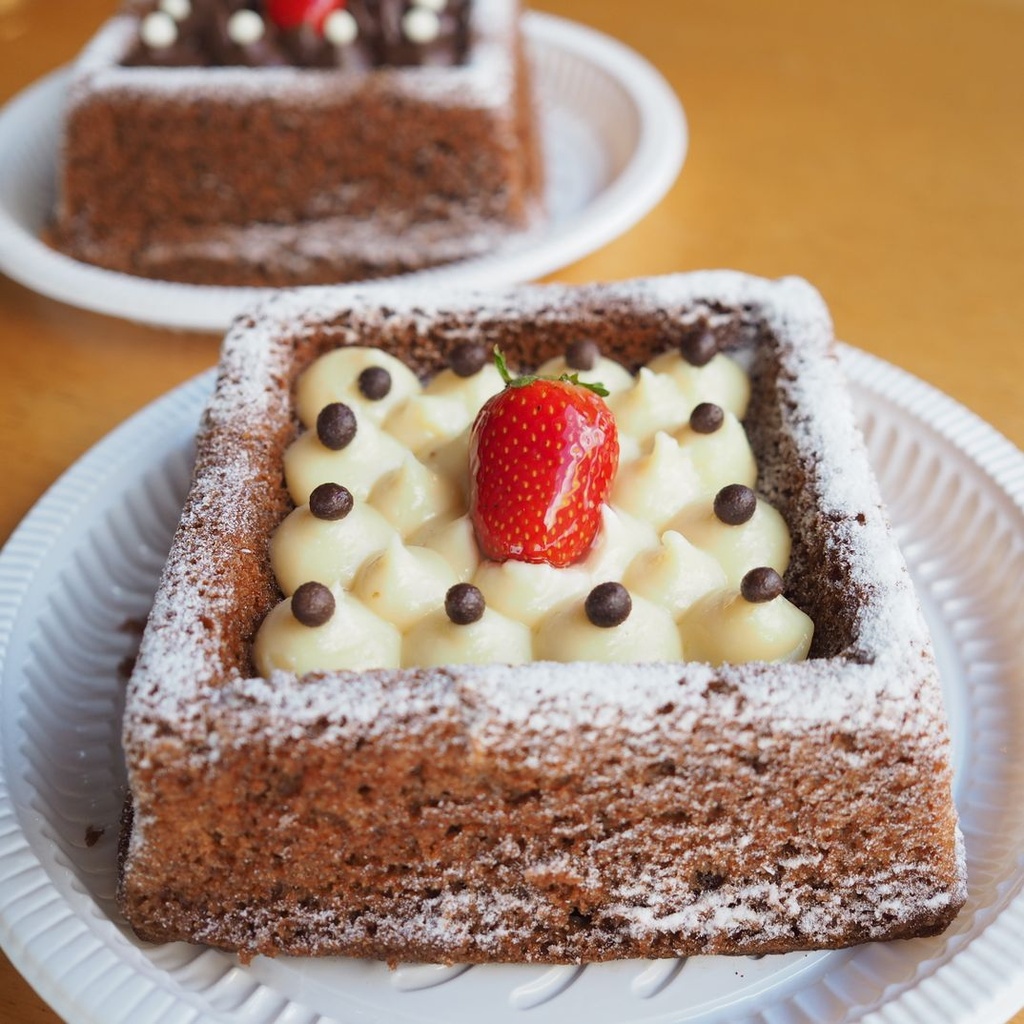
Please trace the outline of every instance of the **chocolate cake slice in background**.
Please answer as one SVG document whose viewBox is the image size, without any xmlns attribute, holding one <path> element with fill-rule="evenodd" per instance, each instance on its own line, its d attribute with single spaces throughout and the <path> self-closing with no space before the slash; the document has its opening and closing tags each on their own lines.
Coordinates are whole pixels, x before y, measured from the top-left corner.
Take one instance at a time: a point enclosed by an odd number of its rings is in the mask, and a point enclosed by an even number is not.
<svg viewBox="0 0 1024 1024">
<path fill-rule="evenodd" d="M 241 4 L 193 0 L 192 12 L 179 24 L 152 4 L 133 4 L 106 24 L 83 52 L 72 72 L 58 178 L 58 200 L 51 240 L 58 249 L 83 262 L 147 278 L 211 285 L 284 286 L 341 282 L 408 272 L 488 253 L 543 223 L 542 159 L 517 0 L 473 0 L 436 15 L 417 7 L 447 32 L 418 44 L 403 34 L 401 4 L 352 4 L 361 28 L 352 43 L 333 45 L 311 29 L 283 31 Z M 231 40 L 231 18 L 242 14 L 265 26 L 245 45 Z M 158 16 L 171 25 L 160 47 L 143 42 L 147 16 Z"/>
</svg>

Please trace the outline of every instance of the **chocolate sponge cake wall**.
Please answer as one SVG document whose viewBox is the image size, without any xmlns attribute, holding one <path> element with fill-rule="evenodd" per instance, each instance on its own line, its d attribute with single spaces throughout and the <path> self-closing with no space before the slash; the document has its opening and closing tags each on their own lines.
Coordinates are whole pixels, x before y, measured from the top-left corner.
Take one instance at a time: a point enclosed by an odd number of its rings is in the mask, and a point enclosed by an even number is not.
<svg viewBox="0 0 1024 1024">
<path fill-rule="evenodd" d="M 377 287 L 357 296 L 328 289 L 281 294 L 237 321 L 224 343 L 217 386 L 200 428 L 195 474 L 129 686 L 123 735 L 131 794 L 119 885 L 122 911 L 142 939 L 206 943 L 242 954 L 344 955 L 446 962 L 569 962 L 714 953 L 759 954 L 933 934 L 947 926 L 965 899 L 964 856 L 952 801 L 948 735 L 931 641 L 867 462 L 835 353 L 828 311 L 807 283 L 711 272 L 584 287 L 530 286 L 497 293 L 437 294 Z M 299 374 L 321 354 L 344 345 L 379 345 L 426 379 L 465 341 L 499 346 L 518 366 L 536 366 L 583 336 L 633 370 L 660 352 L 706 334 L 748 366 L 753 391 L 746 424 L 760 468 L 758 487 L 781 511 L 794 538 L 786 590 L 816 624 L 811 655 L 800 663 L 530 664 L 254 675 L 252 638 L 280 596 L 271 570 L 267 538 L 292 507 L 283 479 L 282 452 L 299 430 L 291 394 Z"/>
<path fill-rule="evenodd" d="M 340 282 L 401 273 L 489 253 L 543 222 L 543 187 L 539 137 L 516 0 L 473 0 L 464 13 L 468 42 L 462 62 L 329 67 L 295 65 L 284 48 L 266 55 L 263 66 L 199 64 L 210 53 L 175 52 L 175 62 L 140 64 L 141 8 L 110 20 L 83 53 L 71 77 L 52 243 L 78 260 L 144 277 L 201 284 L 275 286 Z"/>
</svg>

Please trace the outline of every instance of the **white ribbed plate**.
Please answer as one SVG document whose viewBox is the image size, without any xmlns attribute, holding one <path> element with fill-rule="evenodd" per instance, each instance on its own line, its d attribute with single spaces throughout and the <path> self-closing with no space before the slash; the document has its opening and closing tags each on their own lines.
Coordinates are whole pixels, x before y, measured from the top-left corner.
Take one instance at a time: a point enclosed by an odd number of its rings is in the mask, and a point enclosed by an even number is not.
<svg viewBox="0 0 1024 1024">
<path fill-rule="evenodd" d="M 0 941 L 9 957 L 56 1010 L 74 1024 L 180 1024 L 196 1021 L 243 1021 L 249 1024 L 523 1022 L 782 1024 L 861 1021 L 876 1024 L 995 1024 L 1024 1004 L 1024 584 L 1024 454 L 955 402 L 886 363 L 847 348 L 843 351 L 875 464 L 934 632 L 952 718 L 957 794 L 968 851 L 969 902 L 945 936 L 833 952 L 755 959 L 714 957 L 573 967 L 388 968 L 364 961 L 257 959 L 246 968 L 226 954 L 180 944 L 153 947 L 139 944 L 120 921 L 112 899 L 122 769 L 118 743 L 119 665 L 135 644 L 124 623 L 145 614 L 188 481 L 192 434 L 213 379 L 208 373 L 151 405 L 103 441 L 65 474 L 19 527 L 0 556 Z M 91 847 L 86 831 L 106 829 Z"/>
<path fill-rule="evenodd" d="M 679 101 L 663 77 L 643 58 L 619 42 L 589 28 L 554 16 L 531 12 L 524 19 L 527 46 L 534 70 L 543 130 L 549 224 L 493 254 L 401 277 L 403 281 L 489 287 L 536 279 L 585 256 L 629 229 L 663 197 L 678 176 L 688 145 L 687 123 Z M 26 89 L 0 111 L 0 271 L 43 295 L 89 310 L 165 327 L 223 332 L 238 310 L 260 296 L 261 289 L 187 285 L 139 278 L 90 266 L 56 252 L 38 240 L 54 206 L 56 158 L 68 72 L 60 69 Z"/>
</svg>

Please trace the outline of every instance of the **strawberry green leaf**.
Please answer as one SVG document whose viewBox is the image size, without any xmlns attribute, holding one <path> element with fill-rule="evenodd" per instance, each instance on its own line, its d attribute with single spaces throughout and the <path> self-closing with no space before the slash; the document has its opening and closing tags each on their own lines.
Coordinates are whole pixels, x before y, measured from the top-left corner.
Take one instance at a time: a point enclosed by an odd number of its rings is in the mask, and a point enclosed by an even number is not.
<svg viewBox="0 0 1024 1024">
<path fill-rule="evenodd" d="M 507 363 L 499 347 L 495 345 L 493 350 L 496 367 L 507 387 L 525 387 L 539 380 L 567 383 L 586 389 L 601 397 L 607 397 L 610 392 L 602 383 L 596 382 L 591 383 L 580 381 L 578 373 L 569 374 L 565 372 L 559 376 L 535 375 L 528 375 L 513 376 L 508 368 Z"/>
</svg>

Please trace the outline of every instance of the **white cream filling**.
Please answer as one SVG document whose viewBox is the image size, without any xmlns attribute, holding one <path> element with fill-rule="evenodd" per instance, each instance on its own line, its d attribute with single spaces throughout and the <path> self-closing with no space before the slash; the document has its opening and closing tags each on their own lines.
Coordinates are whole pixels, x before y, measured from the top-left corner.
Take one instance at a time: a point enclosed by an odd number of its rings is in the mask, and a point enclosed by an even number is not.
<svg viewBox="0 0 1024 1024">
<path fill-rule="evenodd" d="M 749 400 L 749 380 L 737 363 L 721 353 L 703 367 L 693 367 L 676 352 L 661 354 L 635 377 L 606 357 L 580 378 L 605 383 L 620 435 L 621 460 L 595 543 L 582 561 L 565 569 L 513 561 L 498 563 L 481 558 L 467 513 L 469 429 L 481 405 L 503 385 L 493 364 L 465 379 L 445 369 L 424 386 L 401 361 L 374 348 L 341 348 L 320 358 L 303 373 L 295 389 L 299 417 L 306 429 L 285 453 L 285 477 L 297 506 L 271 539 L 272 565 L 285 595 L 311 579 L 330 587 L 338 602 L 334 616 L 321 627 L 298 624 L 287 598 L 266 617 L 253 648 L 258 671 L 267 676 L 275 667 L 296 671 L 523 661 L 788 660 L 805 657 L 813 630 L 811 620 L 783 597 L 755 605 L 739 595 L 740 581 L 747 570 L 764 565 L 785 573 L 791 542 L 783 517 L 762 498 L 749 522 L 731 527 L 716 519 L 713 496 L 726 484 L 756 485 L 756 464 L 740 420 Z M 584 602 L 594 585 L 621 580 L 633 599 L 629 616 L 616 627 L 594 626 L 585 615 Z M 358 427 L 351 444 L 337 452 L 318 440 L 314 424 L 323 405 L 342 401 L 355 411 Z M 444 612 L 445 593 L 456 582 L 472 582 L 485 595 L 486 611 L 478 622 L 456 626 Z M 309 493 L 324 481 L 346 485 L 355 498 L 353 510 L 340 521 L 319 520 L 308 510 Z M 710 400 L 726 411 L 721 427 L 703 435 L 688 426 L 693 407 Z M 359 373 L 374 366 L 388 370 L 392 386 L 380 399 L 369 398 L 358 388 Z M 545 374 L 568 372 L 563 359 L 554 359 L 540 368 Z"/>
</svg>

